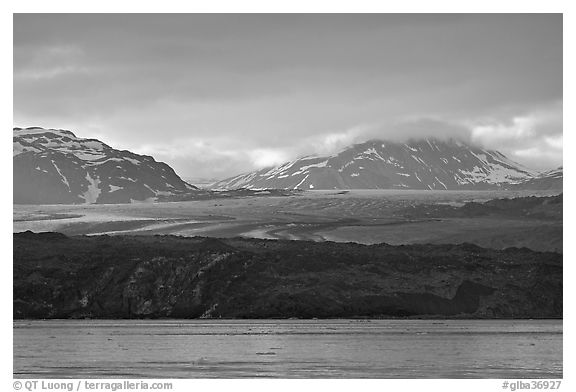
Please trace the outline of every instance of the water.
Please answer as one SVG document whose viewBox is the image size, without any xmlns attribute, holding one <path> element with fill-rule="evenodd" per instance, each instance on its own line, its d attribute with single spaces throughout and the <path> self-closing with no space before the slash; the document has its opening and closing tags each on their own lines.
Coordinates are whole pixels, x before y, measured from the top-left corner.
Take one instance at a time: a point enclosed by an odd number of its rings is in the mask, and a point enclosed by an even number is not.
<svg viewBox="0 0 576 392">
<path fill-rule="evenodd" d="M 254 377 L 315 378 L 562 378 L 562 320 L 328 320 L 153 320 L 104 321 L 100 320 L 14 321 L 14 376 L 18 378 L 227 378 Z"/>
</svg>

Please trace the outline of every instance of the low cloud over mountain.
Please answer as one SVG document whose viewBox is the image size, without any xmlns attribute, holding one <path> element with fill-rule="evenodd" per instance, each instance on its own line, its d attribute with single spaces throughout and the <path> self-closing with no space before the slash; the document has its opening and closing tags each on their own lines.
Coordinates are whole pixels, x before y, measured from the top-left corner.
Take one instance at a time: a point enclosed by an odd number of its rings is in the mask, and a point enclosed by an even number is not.
<svg viewBox="0 0 576 392">
<path fill-rule="evenodd" d="M 350 146 L 337 154 L 325 156 L 311 156 L 302 158 L 273 167 L 236 176 L 216 183 L 212 188 L 219 189 L 232 189 L 244 187 L 251 189 L 273 188 L 296 189 L 418 189 L 430 190 L 526 188 L 528 183 L 537 189 L 562 188 L 562 175 L 555 172 L 541 174 L 509 159 L 498 151 L 485 149 L 455 140 L 445 141 L 434 139 L 419 139 L 403 143 L 379 140 L 374 140 Z M 550 178 L 549 182 L 539 181 L 542 177 Z"/>
</svg>

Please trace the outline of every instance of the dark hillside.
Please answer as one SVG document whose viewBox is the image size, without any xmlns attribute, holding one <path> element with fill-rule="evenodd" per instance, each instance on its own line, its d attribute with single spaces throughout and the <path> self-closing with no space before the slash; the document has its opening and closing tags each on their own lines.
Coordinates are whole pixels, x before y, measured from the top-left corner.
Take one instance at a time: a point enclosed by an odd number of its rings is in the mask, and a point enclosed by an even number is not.
<svg viewBox="0 0 576 392">
<path fill-rule="evenodd" d="M 511 248 L 501 251 L 481 248 L 474 245 L 423 245 L 391 246 L 383 244 L 369 246 L 347 243 L 288 241 L 162 236 L 147 237 L 129 236 L 66 237 L 60 233 L 14 233 L 14 318 L 197 318 L 201 317 L 248 318 L 418 317 L 523 318 L 562 318 L 562 255 L 555 253 L 541 253 L 522 248 Z"/>
</svg>

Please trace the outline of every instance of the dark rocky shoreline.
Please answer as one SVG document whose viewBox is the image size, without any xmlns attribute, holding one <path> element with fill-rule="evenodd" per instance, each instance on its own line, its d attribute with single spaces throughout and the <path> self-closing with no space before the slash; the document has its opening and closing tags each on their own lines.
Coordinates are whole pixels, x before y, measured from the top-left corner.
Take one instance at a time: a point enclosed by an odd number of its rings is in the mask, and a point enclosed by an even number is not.
<svg viewBox="0 0 576 392">
<path fill-rule="evenodd" d="M 524 248 L 488 249 L 469 244 L 453 245 L 415 245 L 393 246 L 382 244 L 368 246 L 351 243 L 263 240 L 238 238 L 226 239 L 166 236 L 82 236 L 68 237 L 59 233 L 39 233 L 26 232 L 14 234 L 14 319 L 63 319 L 86 318 L 112 319 L 203 318 L 360 318 L 562 318 L 562 254 L 547 252 L 537 252 Z"/>
</svg>

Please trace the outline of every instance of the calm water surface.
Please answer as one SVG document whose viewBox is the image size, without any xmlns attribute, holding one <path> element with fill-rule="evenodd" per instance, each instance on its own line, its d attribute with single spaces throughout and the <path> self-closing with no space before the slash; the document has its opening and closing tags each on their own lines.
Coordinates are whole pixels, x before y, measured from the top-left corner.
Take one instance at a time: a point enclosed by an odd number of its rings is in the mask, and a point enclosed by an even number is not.
<svg viewBox="0 0 576 392">
<path fill-rule="evenodd" d="M 370 321 L 348 320 L 234 320 L 163 320 L 159 321 L 43 320 L 42 321 L 14 321 L 14 376 L 21 378 L 147 378 L 234 378 L 245 377 L 318 378 L 562 378 L 562 320 L 374 320 Z"/>
</svg>

